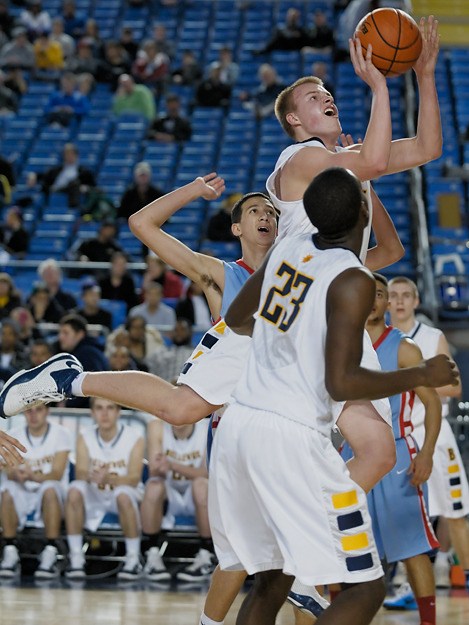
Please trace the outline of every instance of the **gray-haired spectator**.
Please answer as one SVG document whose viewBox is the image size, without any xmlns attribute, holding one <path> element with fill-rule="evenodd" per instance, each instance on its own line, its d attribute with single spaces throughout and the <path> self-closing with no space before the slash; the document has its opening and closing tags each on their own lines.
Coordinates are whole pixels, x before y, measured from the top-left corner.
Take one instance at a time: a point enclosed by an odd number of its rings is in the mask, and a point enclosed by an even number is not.
<svg viewBox="0 0 469 625">
<path fill-rule="evenodd" d="M 223 46 L 219 51 L 219 56 L 218 61 L 213 62 L 210 66 L 211 67 L 218 62 L 220 66 L 220 79 L 222 83 L 232 86 L 235 84 L 239 75 L 239 65 L 233 61 L 233 53 L 231 48 L 227 46 Z"/>
<path fill-rule="evenodd" d="M 245 107 L 253 110 L 256 117 L 263 118 L 273 114 L 274 110 L 275 101 L 278 95 L 286 86 L 280 80 L 274 67 L 270 64 L 264 63 L 259 67 L 258 76 L 260 80 L 260 84 L 258 88 L 250 94 L 246 92 L 240 94 L 240 99 L 245 102 Z"/>
<path fill-rule="evenodd" d="M 34 49 L 31 43 L 28 41 L 26 28 L 19 26 L 13 29 L 12 34 L 13 40 L 3 46 L 0 53 L 0 67 L 13 67 L 28 70 L 32 69 L 35 64 L 35 58 Z"/>
<path fill-rule="evenodd" d="M 57 261 L 53 258 L 49 258 L 40 263 L 37 270 L 38 275 L 42 282 L 46 284 L 51 298 L 57 302 L 62 307 L 65 312 L 68 312 L 77 306 L 77 302 L 74 296 L 62 289 L 62 282 L 63 278 L 62 271 Z"/>
<path fill-rule="evenodd" d="M 68 59 L 74 54 L 75 50 L 75 40 L 71 36 L 64 32 L 64 25 L 62 17 L 55 17 L 52 22 L 51 40 L 56 41 L 61 45 L 63 52 L 64 59 Z"/>
<path fill-rule="evenodd" d="M 134 183 L 128 187 L 122 196 L 120 205 L 118 209 L 118 217 L 122 219 L 127 220 L 134 213 L 146 205 L 165 194 L 164 191 L 158 187 L 152 184 L 152 170 L 150 165 L 147 161 L 143 161 L 136 164 L 134 168 Z"/>
<path fill-rule="evenodd" d="M 133 78 L 127 74 L 123 74 L 119 77 L 118 88 L 114 96 L 112 110 L 114 114 L 119 115 L 127 113 L 133 113 L 141 115 L 151 121 L 155 118 L 156 112 L 156 107 L 154 97 L 152 93 L 148 87 L 142 84 L 136 84 Z"/>
<path fill-rule="evenodd" d="M 163 293 L 163 289 L 161 285 L 157 283 L 149 283 L 144 290 L 144 299 L 143 303 L 133 308 L 129 312 L 129 319 L 138 316 L 143 317 L 148 324 L 159 327 L 173 328 L 176 321 L 175 309 L 162 302 Z"/>
</svg>

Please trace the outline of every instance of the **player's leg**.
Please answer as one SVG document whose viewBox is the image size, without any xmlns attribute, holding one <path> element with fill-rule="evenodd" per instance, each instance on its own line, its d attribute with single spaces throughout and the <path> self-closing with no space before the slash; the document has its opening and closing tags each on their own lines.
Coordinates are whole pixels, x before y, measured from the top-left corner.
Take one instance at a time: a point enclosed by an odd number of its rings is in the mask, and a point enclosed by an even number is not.
<svg viewBox="0 0 469 625">
<path fill-rule="evenodd" d="M 15 504 L 15 497 L 8 489 L 2 490 L 0 508 L 3 532 L 4 547 L 2 559 L 0 565 L 0 578 L 10 578 L 16 576 L 20 571 L 20 558 L 16 543 L 17 530 L 19 523 L 19 519 Z"/>
<path fill-rule="evenodd" d="M 126 556 L 123 568 L 118 574 L 118 579 L 127 580 L 134 580 L 139 578 L 142 572 L 142 566 L 140 560 L 140 521 L 137 503 L 136 489 L 129 487 L 118 487 L 116 490 L 116 502 L 120 524 L 125 538 L 125 542 Z"/>
<path fill-rule="evenodd" d="M 57 541 L 60 535 L 60 529 L 62 518 L 62 504 L 58 490 L 59 486 L 57 483 L 45 482 L 42 489 L 41 512 L 44 525 L 47 542 L 46 546 L 39 556 L 39 565 L 35 572 L 35 577 L 41 579 L 47 579 L 55 577 L 59 575 L 59 570 L 57 564 L 58 549 L 57 545 Z"/>
<path fill-rule="evenodd" d="M 436 621 L 435 592 L 435 583 L 433 569 L 429 556 L 425 554 L 421 554 L 404 560 L 408 578 L 416 599 L 420 615 L 421 623 L 425 625 L 434 625 Z"/>
<path fill-rule="evenodd" d="M 272 570 L 256 574 L 254 584 L 242 604 L 236 621 L 236 625 L 274 625 L 278 613 L 286 599 L 294 578 L 286 575 L 280 570 Z"/>
<path fill-rule="evenodd" d="M 466 587 L 469 591 L 469 525 L 466 517 L 461 517 L 459 518 L 452 518 L 447 520 L 451 541 L 453 547 L 459 560 L 459 562 L 464 571 L 466 580 Z"/>
<path fill-rule="evenodd" d="M 210 587 L 205 600 L 204 608 L 199 625 L 207 625 L 207 617 L 211 622 L 218 623 L 223 623 L 235 599 L 241 590 L 245 581 L 247 575 L 245 571 L 222 571 L 218 565 L 212 575 Z"/>
<path fill-rule="evenodd" d="M 384 577 L 375 580 L 352 585 L 348 584 L 342 584 L 342 590 L 326 610 L 317 618 L 316 625 L 335 625 L 338 623 L 347 623 L 347 625 L 366 625 L 370 624 L 381 605 L 385 595 Z"/>
<path fill-rule="evenodd" d="M 142 523 L 142 530 L 144 538 L 145 558 L 144 575 L 149 581 L 158 582 L 170 581 L 171 576 L 164 563 L 160 554 L 161 540 L 161 528 L 163 517 L 164 505 L 166 498 L 166 488 L 164 479 L 160 478 L 151 478 L 146 482 L 144 496 L 140 508 Z"/>
<path fill-rule="evenodd" d="M 395 443 L 392 429 L 382 418 L 370 402 L 360 401 L 346 402 L 342 412 L 337 421 L 337 425 L 353 451 L 354 456 L 347 464 L 352 479 L 367 492 L 383 477 L 391 470 L 395 463 L 396 459 Z"/>
<path fill-rule="evenodd" d="M 83 579 L 85 575 L 84 570 L 85 560 L 83 552 L 83 531 L 85 520 L 85 494 L 88 484 L 76 481 L 71 483 L 69 488 L 65 505 L 65 520 L 68 546 L 69 548 L 69 567 L 66 573 L 66 577 L 70 579 Z"/>
</svg>

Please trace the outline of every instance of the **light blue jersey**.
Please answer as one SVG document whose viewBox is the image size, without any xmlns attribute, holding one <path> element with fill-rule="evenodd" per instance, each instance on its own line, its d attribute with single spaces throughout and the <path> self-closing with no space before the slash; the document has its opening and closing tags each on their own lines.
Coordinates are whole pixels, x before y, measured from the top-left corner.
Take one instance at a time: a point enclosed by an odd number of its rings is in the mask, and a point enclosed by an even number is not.
<svg viewBox="0 0 469 625">
<path fill-rule="evenodd" d="M 236 261 L 228 262 L 224 262 L 225 281 L 221 307 L 220 316 L 222 319 L 224 317 L 230 305 L 242 287 L 254 271 L 241 260 Z"/>
</svg>

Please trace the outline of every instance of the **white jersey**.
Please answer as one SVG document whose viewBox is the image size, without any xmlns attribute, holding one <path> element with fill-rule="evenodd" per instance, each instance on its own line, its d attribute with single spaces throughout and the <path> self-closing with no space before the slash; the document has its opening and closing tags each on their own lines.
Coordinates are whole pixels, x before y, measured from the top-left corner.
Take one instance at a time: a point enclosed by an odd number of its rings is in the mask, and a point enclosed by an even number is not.
<svg viewBox="0 0 469 625">
<path fill-rule="evenodd" d="M 26 426 L 14 429 L 8 433 L 17 439 L 28 449 L 24 456 L 31 469 L 36 473 L 49 474 L 52 469 L 55 454 L 64 451 L 70 452 L 72 447 L 70 433 L 64 426 L 49 422 L 45 434 L 39 437 L 32 436 Z M 25 481 L 24 486 L 27 490 L 34 491 L 40 489 L 40 484 L 32 481 Z M 69 481 L 68 463 L 61 481 L 65 488 Z"/>
<path fill-rule="evenodd" d="M 118 424 L 118 430 L 116 436 L 110 441 L 103 441 L 99 434 L 97 426 L 85 429 L 81 432 L 83 439 L 88 451 L 90 462 L 90 470 L 98 469 L 106 467 L 109 473 L 115 475 L 124 476 L 128 474 L 130 457 L 133 449 L 135 445 L 142 437 L 138 430 L 124 424 Z"/>
<path fill-rule="evenodd" d="M 312 233 L 316 231 L 308 217 L 304 208 L 302 199 L 294 201 L 282 201 L 276 196 L 275 181 L 277 174 L 288 160 L 300 150 L 304 148 L 313 147 L 318 147 L 323 149 L 327 149 L 319 139 L 311 139 L 304 142 L 291 145 L 282 151 L 276 163 L 274 171 L 267 180 L 266 187 L 274 205 L 280 212 L 277 241 L 281 240 L 286 236 L 295 236 L 304 233 Z M 363 234 L 363 241 L 359 257 L 365 263 L 371 232 L 372 206 L 370 188 L 370 182 L 363 182 L 362 185 L 363 190 L 368 200 L 369 220 L 368 224 Z M 345 148 L 337 147 L 337 152 Z"/>
<path fill-rule="evenodd" d="M 163 453 L 171 460 L 183 465 L 199 468 L 204 460 L 207 443 L 208 420 L 205 419 L 195 424 L 192 434 L 187 438 L 176 438 L 171 425 L 164 423 L 163 428 Z M 190 485 L 192 481 L 175 472 L 171 472 L 167 479 L 167 486 L 180 492 L 184 492 Z"/>
<path fill-rule="evenodd" d="M 407 334 L 417 345 L 420 349 L 424 359 L 428 359 L 437 355 L 438 351 L 438 343 L 443 333 L 437 328 L 432 327 L 426 324 L 416 321 L 415 325 Z M 412 415 L 412 421 L 414 428 L 422 426 L 423 428 L 425 417 L 425 408 L 416 394 Z M 448 401 L 441 397 L 442 405 L 442 414 L 445 418 L 448 413 Z"/>
<path fill-rule="evenodd" d="M 282 241 L 273 249 L 266 271 L 247 365 L 233 394 L 236 401 L 242 405 L 282 415 L 329 435 L 333 424 L 331 399 L 325 387 L 325 378 L 326 298 L 330 283 L 347 268 L 361 266 L 359 259 L 349 250 L 339 248 L 322 250 L 315 247 L 310 233 Z"/>
</svg>

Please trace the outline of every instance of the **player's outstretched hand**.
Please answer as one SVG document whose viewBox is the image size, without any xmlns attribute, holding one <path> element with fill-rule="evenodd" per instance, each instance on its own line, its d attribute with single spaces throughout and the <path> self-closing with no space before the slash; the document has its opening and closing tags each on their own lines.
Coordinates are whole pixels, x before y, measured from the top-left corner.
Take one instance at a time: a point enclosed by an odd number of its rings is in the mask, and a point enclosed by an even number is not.
<svg viewBox="0 0 469 625">
<path fill-rule="evenodd" d="M 438 22 L 433 15 L 430 15 L 427 20 L 423 16 L 420 20 L 419 27 L 422 37 L 422 50 L 419 58 L 414 67 L 414 71 L 418 77 L 426 74 L 430 75 L 434 74 L 438 56 L 440 39 L 438 28 Z"/>
<path fill-rule="evenodd" d="M 386 87 L 386 80 L 384 76 L 372 63 L 372 47 L 369 43 L 366 54 L 366 58 L 364 58 L 360 39 L 358 37 L 349 40 L 350 54 L 351 60 L 356 74 L 374 91 L 384 84 Z"/>
<path fill-rule="evenodd" d="M 423 364 L 425 368 L 426 386 L 437 388 L 445 386 L 449 384 L 456 386 L 459 381 L 459 375 L 454 362 L 445 354 L 440 354 L 430 359 L 426 360 Z"/>
<path fill-rule="evenodd" d="M 224 179 L 218 176 L 216 172 L 212 172 L 212 173 L 196 178 L 195 182 L 199 184 L 200 188 L 200 197 L 201 197 L 207 200 L 211 200 L 216 199 L 221 196 L 225 189 L 225 183 Z"/>
<path fill-rule="evenodd" d="M 7 466 L 12 467 L 22 464 L 24 462 L 24 458 L 19 452 L 25 453 L 28 450 L 15 438 L 3 431 L 0 431 L 0 454 Z"/>
</svg>

